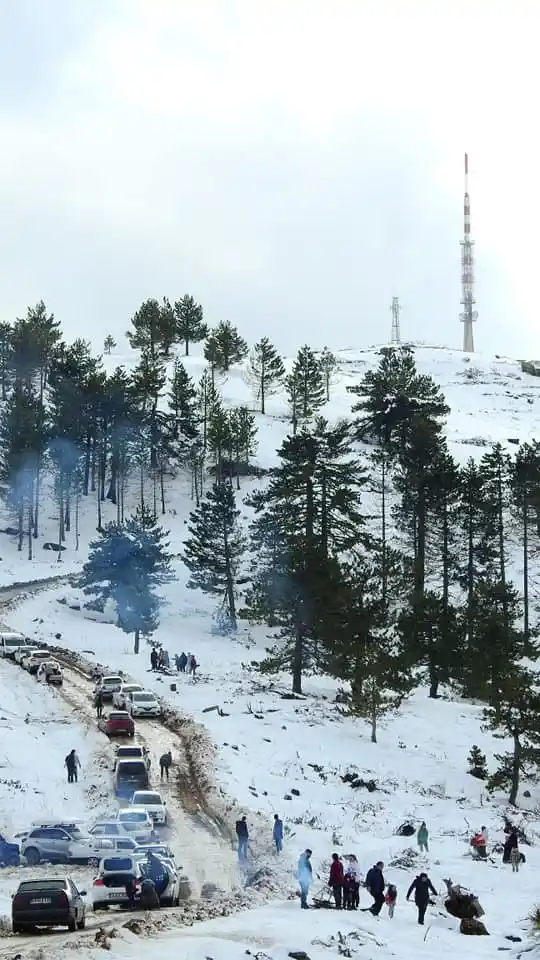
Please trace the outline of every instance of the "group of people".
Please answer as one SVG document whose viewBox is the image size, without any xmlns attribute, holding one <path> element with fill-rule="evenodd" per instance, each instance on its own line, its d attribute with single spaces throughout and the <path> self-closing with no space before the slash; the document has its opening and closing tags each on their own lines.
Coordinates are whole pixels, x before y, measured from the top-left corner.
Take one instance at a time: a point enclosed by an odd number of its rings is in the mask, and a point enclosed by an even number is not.
<svg viewBox="0 0 540 960">
<path fill-rule="evenodd" d="M 337 853 L 333 853 L 328 884 L 332 891 L 337 909 L 359 909 L 359 891 L 362 878 L 356 856 L 351 854 L 346 858 L 347 862 L 345 866 Z"/>
<path fill-rule="evenodd" d="M 238 858 L 240 862 L 245 862 L 248 856 L 249 836 L 249 831 L 246 816 L 242 816 L 236 823 L 235 829 L 238 845 Z M 274 816 L 272 830 L 272 840 L 277 854 L 281 853 L 283 849 L 284 828 L 282 820 L 277 813 Z"/>
<path fill-rule="evenodd" d="M 519 846 L 519 841 L 517 828 L 513 826 L 506 819 L 504 831 L 506 836 L 503 848 L 503 864 L 511 864 L 512 868 L 512 872 L 518 872 L 523 859 Z M 470 842 L 474 858 L 486 859 L 488 855 L 487 849 L 488 841 L 488 832 L 485 826 L 482 826 L 480 830 L 475 833 Z"/>
<path fill-rule="evenodd" d="M 186 673 L 194 677 L 197 669 L 199 665 L 194 654 L 182 652 L 181 654 L 176 654 L 174 658 L 175 666 L 178 673 Z M 166 649 L 153 647 L 150 654 L 151 670 L 155 672 L 161 670 L 167 671 L 171 669 L 170 658 L 169 652 Z"/>
</svg>

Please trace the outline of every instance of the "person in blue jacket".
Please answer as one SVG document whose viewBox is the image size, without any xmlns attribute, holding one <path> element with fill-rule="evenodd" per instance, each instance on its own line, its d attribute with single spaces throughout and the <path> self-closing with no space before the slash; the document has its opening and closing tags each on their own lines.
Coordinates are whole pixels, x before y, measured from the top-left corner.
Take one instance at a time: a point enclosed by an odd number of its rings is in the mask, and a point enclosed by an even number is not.
<svg viewBox="0 0 540 960">
<path fill-rule="evenodd" d="M 311 859 L 312 852 L 308 847 L 300 857 L 298 863 L 296 876 L 300 886 L 301 898 L 301 909 L 308 909 L 307 897 L 312 880 L 312 868 Z"/>
<path fill-rule="evenodd" d="M 277 853 L 281 852 L 283 848 L 283 823 L 278 814 L 276 813 L 274 816 L 273 834 L 273 838 Z"/>
</svg>

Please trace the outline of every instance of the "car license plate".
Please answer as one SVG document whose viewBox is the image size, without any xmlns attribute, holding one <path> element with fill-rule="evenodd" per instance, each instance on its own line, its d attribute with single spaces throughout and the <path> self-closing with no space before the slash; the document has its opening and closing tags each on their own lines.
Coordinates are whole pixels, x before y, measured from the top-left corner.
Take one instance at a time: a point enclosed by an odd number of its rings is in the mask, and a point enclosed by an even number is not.
<svg viewBox="0 0 540 960">
<path fill-rule="evenodd" d="M 127 899 L 127 894 L 123 891 L 118 890 L 118 891 L 110 893 L 108 893 L 108 899 L 116 899 L 114 900 L 123 899 Z"/>
<path fill-rule="evenodd" d="M 52 903 L 52 899 L 50 898 L 36 898 L 31 900 L 30 901 L 30 905 L 32 905 L 43 904 L 43 905 Z"/>
</svg>

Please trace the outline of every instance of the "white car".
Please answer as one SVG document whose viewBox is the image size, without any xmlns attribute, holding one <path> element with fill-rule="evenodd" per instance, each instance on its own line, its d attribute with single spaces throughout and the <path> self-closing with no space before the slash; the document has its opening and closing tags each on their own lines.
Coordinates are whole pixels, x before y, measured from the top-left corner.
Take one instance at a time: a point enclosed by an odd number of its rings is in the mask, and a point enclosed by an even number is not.
<svg viewBox="0 0 540 960">
<path fill-rule="evenodd" d="M 134 683 L 122 683 L 121 687 L 113 693 L 112 702 L 114 706 L 120 709 L 126 709 L 126 706 L 129 694 L 136 692 L 143 692 L 143 688 L 141 685 Z"/>
<path fill-rule="evenodd" d="M 113 696 L 121 687 L 124 681 L 123 677 L 119 675 L 109 675 L 101 678 L 94 691 L 94 699 L 98 692 L 101 693 L 104 701 L 112 701 Z"/>
<path fill-rule="evenodd" d="M 31 641 L 25 638 L 21 634 L 15 633 L 0 633 L 0 656 L 4 657 L 13 658 L 18 649 L 24 648 L 27 650 L 33 645 Z"/>
<path fill-rule="evenodd" d="M 36 674 L 41 663 L 51 659 L 51 653 L 47 650 L 37 650 L 22 660 L 22 665 L 25 670 L 32 674 Z"/>
<path fill-rule="evenodd" d="M 166 804 L 159 792 L 141 790 L 134 793 L 131 802 L 131 806 L 140 806 L 147 810 L 154 823 L 165 825 L 167 822 L 167 811 Z"/>
<path fill-rule="evenodd" d="M 23 660 L 28 657 L 34 653 L 38 652 L 39 648 L 34 645 L 27 646 L 22 646 L 18 648 L 15 652 L 14 656 L 15 662 L 22 666 L 23 666 Z"/>
<path fill-rule="evenodd" d="M 126 702 L 126 708 L 133 717 L 160 717 L 162 712 L 161 707 L 155 695 L 148 691 L 142 691 L 140 692 L 134 692 L 130 694 Z"/>
<path fill-rule="evenodd" d="M 144 806 L 138 805 L 132 805 L 118 810 L 117 820 L 120 825 L 125 829 L 127 833 L 139 843 L 151 842 L 154 833 L 153 826 L 153 820 Z"/>
</svg>

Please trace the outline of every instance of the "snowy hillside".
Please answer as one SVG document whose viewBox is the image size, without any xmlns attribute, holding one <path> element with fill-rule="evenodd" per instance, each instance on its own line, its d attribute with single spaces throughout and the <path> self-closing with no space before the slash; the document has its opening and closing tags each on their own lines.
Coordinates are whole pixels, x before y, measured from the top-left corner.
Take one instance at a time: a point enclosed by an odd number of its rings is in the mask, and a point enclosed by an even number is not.
<svg viewBox="0 0 540 960">
<path fill-rule="evenodd" d="M 382 723 L 378 744 L 371 744 L 366 722 L 341 718 L 334 703 L 338 684 L 323 676 L 306 679 L 304 697 L 289 700 L 290 678 L 260 676 L 251 663 L 263 658 L 267 631 L 242 624 L 234 640 L 213 633 L 214 602 L 186 587 L 187 571 L 179 557 L 192 502 L 189 478 L 181 476 L 167 482 L 165 525 L 175 557 L 175 581 L 163 589 L 167 601 L 155 639 L 171 654 L 193 651 L 201 667 L 195 679 L 149 673 L 149 648 L 144 644 L 138 657 L 131 652 L 131 640 L 104 617 L 81 610 L 81 594 L 65 583 L 8 604 L 1 619 L 31 638 L 78 654 L 83 666 L 99 664 L 124 673 L 160 695 L 165 703 L 205 728 L 210 741 L 204 759 L 210 802 L 233 834 L 236 817 L 244 812 L 252 829 L 252 864 L 274 872 L 271 902 L 248 913 L 200 923 L 186 930 L 172 928 L 154 945 L 124 931 L 112 944 L 112 955 L 137 957 L 163 960 L 179 953 L 193 960 L 231 960 L 244 952 L 284 960 L 290 950 L 305 950 L 312 960 L 338 956 L 337 931 L 348 938 L 344 947 L 360 960 L 391 956 L 487 957 L 504 948 L 514 957 L 525 945 L 504 938 L 529 938 L 528 918 L 536 899 L 534 878 L 540 865 L 540 789 L 531 786 L 531 797 L 521 797 L 518 818 L 532 844 L 523 848 L 528 862 L 516 876 L 496 852 L 486 864 L 471 860 L 470 833 L 486 824 L 492 844 L 502 842 L 503 798 L 489 799 L 482 782 L 467 774 L 467 756 L 473 744 L 481 746 L 490 766 L 502 743 L 481 729 L 482 708 L 457 699 L 431 701 L 422 687 L 402 707 L 398 715 Z M 77 806 L 79 816 L 91 816 L 96 778 L 103 767 L 103 739 L 93 725 L 89 684 L 70 674 L 65 693 L 44 692 L 14 666 L 0 662 L 0 794 L 0 827 L 12 835 L 55 805 L 55 816 Z M 415 356 L 419 372 L 432 375 L 451 409 L 446 428 L 451 453 L 460 461 L 480 457 L 493 442 L 529 441 L 540 435 L 540 379 L 522 373 L 518 361 L 417 346 Z M 324 910 L 303 915 L 293 899 L 295 862 L 307 845 L 313 850 L 316 894 L 326 883 L 330 854 L 356 853 L 364 874 L 377 859 L 385 863 L 385 878 L 399 887 L 395 919 L 363 913 L 338 916 Z M 96 536 L 96 504 L 90 496 L 81 507 L 79 550 L 75 550 L 75 532 L 68 533 L 61 563 L 41 543 L 57 540 L 56 508 L 50 499 L 42 509 L 41 530 L 34 561 L 18 553 L 12 537 L 2 533 L 0 583 L 4 586 L 77 572 L 86 558 L 89 541 Z M 191 851 L 187 826 L 182 822 L 179 844 L 183 860 L 200 886 L 212 877 L 228 892 L 243 884 L 228 839 L 221 843 L 194 832 Z M 329 403 L 320 412 L 332 422 L 349 415 L 354 398 L 348 391 L 379 359 L 376 349 L 340 351 Z M 441 905 L 447 877 L 475 891 L 485 910 L 490 938 L 462 937 Z M 257 413 L 258 447 L 253 463 L 267 470 L 276 463 L 276 451 L 290 429 L 284 396 L 270 396 L 265 417 Z M 416 925 L 414 906 L 404 903 L 407 887 L 421 867 L 427 870 L 440 895 L 423 928 Z M 255 404 L 240 368 L 235 368 L 219 387 L 227 405 Z M 80 750 L 85 775 L 71 796 L 64 785 L 63 756 L 71 746 Z M 398 827 L 407 820 L 427 823 L 430 833 L 430 853 L 418 854 L 415 839 L 395 835 Z M 285 848 L 279 863 L 271 850 L 272 821 L 277 811 L 285 822 Z M 12 870 L 0 874 L 0 914 L 8 913 Z M 167 747 L 169 734 L 151 726 L 147 735 L 155 756 Z M 134 357 L 118 350 L 104 358 L 108 369 L 132 365 Z M 205 362 L 197 356 L 182 358 L 193 379 L 199 380 Z M 261 482 L 243 479 L 240 497 Z M 104 520 L 116 518 L 113 506 L 103 504 Z M 362 890 L 361 908 L 372 901 Z M 78 685 L 70 701 L 69 682 Z M 47 744 L 46 752 L 38 750 L 36 740 Z"/>
</svg>

